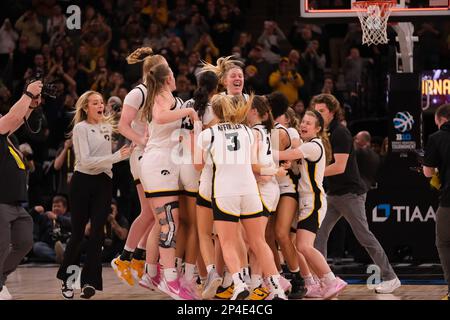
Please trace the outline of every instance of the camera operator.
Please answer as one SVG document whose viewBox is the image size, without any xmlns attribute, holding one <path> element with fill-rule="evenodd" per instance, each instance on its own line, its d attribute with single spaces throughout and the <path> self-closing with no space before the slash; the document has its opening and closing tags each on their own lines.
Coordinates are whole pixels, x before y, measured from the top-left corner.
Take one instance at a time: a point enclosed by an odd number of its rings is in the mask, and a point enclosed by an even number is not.
<svg viewBox="0 0 450 320">
<path fill-rule="evenodd" d="M 26 171 L 24 161 L 20 152 L 10 141 L 8 136 L 15 132 L 22 124 L 25 118 L 28 118 L 35 108 L 39 106 L 41 98 L 42 82 L 36 81 L 29 84 L 21 98 L 14 104 L 8 113 L 0 118 L 0 174 L 2 181 L 0 184 L 0 300 L 8 300 L 12 299 L 5 285 L 6 277 L 15 270 L 18 265 L 31 248 L 33 241 L 33 236 L 32 231 L 33 227 L 32 218 L 20 204 L 27 201 Z"/>
<path fill-rule="evenodd" d="M 439 129 L 438 131 L 429 136 L 425 152 L 425 156 L 423 168 L 424 175 L 439 182 L 433 184 L 440 190 L 440 200 L 438 209 L 436 215 L 436 245 L 439 255 L 445 278 L 449 287 L 449 291 L 444 299 L 448 300 L 450 292 L 450 229 L 449 230 L 450 222 L 450 104 L 444 104 L 439 107 L 435 114 L 435 122 Z"/>
</svg>

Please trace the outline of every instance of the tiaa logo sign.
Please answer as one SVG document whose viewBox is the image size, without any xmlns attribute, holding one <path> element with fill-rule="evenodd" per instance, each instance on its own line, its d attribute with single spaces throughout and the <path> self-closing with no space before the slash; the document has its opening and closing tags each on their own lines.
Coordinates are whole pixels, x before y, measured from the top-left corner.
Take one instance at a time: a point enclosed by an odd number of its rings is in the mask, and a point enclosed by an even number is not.
<svg viewBox="0 0 450 320">
<path fill-rule="evenodd" d="M 414 124 L 414 119 L 412 115 L 407 111 L 402 111 L 404 112 L 397 112 L 393 120 L 394 128 L 398 131 L 402 133 L 406 132 L 411 131 L 412 128 Z"/>
</svg>

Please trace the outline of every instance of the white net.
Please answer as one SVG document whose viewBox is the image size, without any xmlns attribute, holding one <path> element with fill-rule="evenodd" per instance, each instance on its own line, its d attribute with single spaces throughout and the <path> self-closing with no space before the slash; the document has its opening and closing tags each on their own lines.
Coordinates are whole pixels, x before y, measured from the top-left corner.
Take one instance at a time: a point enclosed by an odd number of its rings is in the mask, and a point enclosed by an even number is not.
<svg viewBox="0 0 450 320">
<path fill-rule="evenodd" d="M 395 5 L 393 1 L 362 1 L 353 3 L 354 9 L 355 7 L 361 24 L 362 32 L 362 43 L 369 45 L 374 44 L 374 45 L 387 43 L 387 22 L 391 12 L 391 8 Z"/>
</svg>

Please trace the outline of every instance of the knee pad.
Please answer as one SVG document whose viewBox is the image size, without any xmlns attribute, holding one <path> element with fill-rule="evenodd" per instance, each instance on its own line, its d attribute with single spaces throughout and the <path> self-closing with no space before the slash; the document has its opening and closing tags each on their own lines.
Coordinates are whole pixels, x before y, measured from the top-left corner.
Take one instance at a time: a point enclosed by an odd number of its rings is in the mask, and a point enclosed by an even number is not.
<svg viewBox="0 0 450 320">
<path fill-rule="evenodd" d="M 163 248 L 175 248 L 176 242 L 176 227 L 175 222 L 173 216 L 172 210 L 179 208 L 179 201 L 175 201 L 165 204 L 164 206 L 156 208 L 156 213 L 158 216 L 163 215 L 163 216 L 159 218 L 159 223 L 161 227 L 168 226 L 168 231 L 166 232 L 161 231 L 159 237 L 159 246 Z"/>
</svg>

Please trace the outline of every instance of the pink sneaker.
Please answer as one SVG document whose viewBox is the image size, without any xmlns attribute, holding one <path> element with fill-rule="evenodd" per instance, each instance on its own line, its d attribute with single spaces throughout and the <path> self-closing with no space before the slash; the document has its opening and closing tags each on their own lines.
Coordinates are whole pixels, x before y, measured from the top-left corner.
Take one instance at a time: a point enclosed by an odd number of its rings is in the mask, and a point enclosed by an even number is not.
<svg viewBox="0 0 450 320">
<path fill-rule="evenodd" d="M 148 275 L 149 274 L 145 272 L 139 283 L 140 286 L 150 290 L 153 291 L 159 290 L 158 287 L 161 280 L 161 268 L 159 264 L 157 266 L 157 272 L 156 276 L 152 277 Z"/>
<path fill-rule="evenodd" d="M 280 276 L 279 282 L 282 288 L 286 295 L 289 295 L 292 289 L 292 286 L 289 280 L 288 280 L 282 276 Z"/>
<path fill-rule="evenodd" d="M 323 299 L 330 299 L 337 296 L 342 290 L 344 290 L 347 285 L 347 283 L 338 277 L 336 277 L 336 279 L 327 284 L 324 283 L 323 286 L 322 290 L 323 296 L 322 294 Z"/>
<path fill-rule="evenodd" d="M 139 285 L 142 287 L 150 290 L 153 291 L 159 290 L 158 288 L 160 281 L 160 276 L 158 275 L 154 277 L 150 277 L 147 273 L 145 273 L 139 282 Z"/>
<path fill-rule="evenodd" d="M 186 288 L 180 284 L 180 280 L 178 277 L 176 280 L 172 281 L 167 281 L 163 276 L 158 287 L 162 292 L 168 295 L 175 300 L 196 300 Z"/>
<path fill-rule="evenodd" d="M 306 285 L 307 291 L 306 295 L 304 296 L 307 298 L 322 298 L 322 288 L 320 284 L 320 282 L 317 282 L 311 285 Z"/>
<path fill-rule="evenodd" d="M 183 276 L 180 281 L 182 287 L 188 291 L 192 297 L 192 300 L 202 300 L 202 299 L 199 293 L 197 282 L 193 279 L 190 281 L 185 280 Z"/>
</svg>

